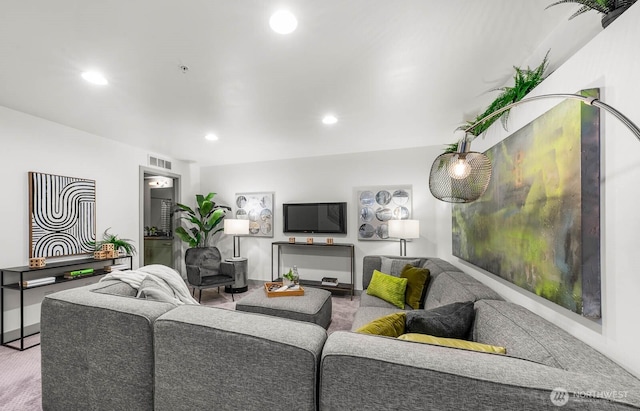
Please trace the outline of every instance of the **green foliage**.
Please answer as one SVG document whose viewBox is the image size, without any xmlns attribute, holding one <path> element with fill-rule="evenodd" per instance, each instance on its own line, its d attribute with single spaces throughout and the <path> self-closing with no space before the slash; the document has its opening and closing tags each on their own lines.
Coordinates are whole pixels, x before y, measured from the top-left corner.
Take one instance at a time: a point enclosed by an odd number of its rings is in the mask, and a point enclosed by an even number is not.
<svg viewBox="0 0 640 411">
<path fill-rule="evenodd" d="M 124 249 L 127 254 L 134 255 L 138 252 L 133 244 L 131 239 L 126 239 L 118 238 L 118 235 L 112 234 L 108 232 L 111 228 L 107 228 L 103 234 L 103 240 L 96 242 L 90 242 L 89 244 L 96 250 L 100 250 L 103 244 L 113 244 L 115 250 Z"/>
<path fill-rule="evenodd" d="M 575 3 L 583 5 L 576 12 L 569 17 L 569 20 L 588 11 L 593 10 L 603 14 L 607 14 L 618 8 L 627 8 L 635 3 L 637 0 L 560 0 L 548 5 L 545 9 L 549 8 L 556 5 L 566 3 Z"/>
<path fill-rule="evenodd" d="M 226 214 L 226 210 L 231 210 L 231 208 L 226 206 L 219 206 L 212 200 L 216 193 L 210 193 L 205 196 L 198 194 L 196 196 L 197 208 L 195 210 L 183 204 L 177 203 L 177 212 L 187 213 L 180 218 L 189 223 L 187 228 L 181 226 L 175 229 L 175 233 L 181 240 L 189 244 L 190 247 L 207 247 L 208 237 L 224 229 L 220 225 Z"/>
<path fill-rule="evenodd" d="M 548 65 L 548 51 L 541 64 L 534 69 L 527 68 L 523 69 L 515 66 L 514 85 L 511 87 L 504 87 L 493 90 L 501 92 L 485 111 L 477 116 L 474 120 L 468 122 L 457 129 L 464 130 L 472 126 L 467 132 L 475 136 L 479 136 L 483 133 L 499 118 L 506 131 L 510 109 L 506 111 L 499 116 L 493 117 L 487 120 L 480 122 L 484 118 L 508 105 L 521 100 L 531 91 L 545 79 L 544 73 Z"/>
</svg>

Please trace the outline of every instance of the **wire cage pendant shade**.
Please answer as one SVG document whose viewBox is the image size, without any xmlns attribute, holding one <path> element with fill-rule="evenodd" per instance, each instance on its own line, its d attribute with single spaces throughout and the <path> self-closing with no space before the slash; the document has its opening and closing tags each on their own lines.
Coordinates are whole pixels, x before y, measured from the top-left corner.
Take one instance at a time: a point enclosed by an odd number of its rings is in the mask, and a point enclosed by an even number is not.
<svg viewBox="0 0 640 411">
<path fill-rule="evenodd" d="M 466 138 L 460 142 L 458 152 L 441 154 L 434 160 L 429 177 L 429 187 L 432 195 L 440 200 L 453 203 L 467 203 L 475 201 L 484 193 L 488 186 L 492 172 L 491 162 L 485 154 L 469 151 Z"/>
</svg>

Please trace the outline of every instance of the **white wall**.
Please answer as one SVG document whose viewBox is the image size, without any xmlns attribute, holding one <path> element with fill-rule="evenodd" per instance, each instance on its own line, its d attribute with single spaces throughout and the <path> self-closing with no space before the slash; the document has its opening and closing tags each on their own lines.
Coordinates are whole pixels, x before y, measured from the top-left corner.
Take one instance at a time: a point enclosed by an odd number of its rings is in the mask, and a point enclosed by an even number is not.
<svg viewBox="0 0 640 411">
<path fill-rule="evenodd" d="M 29 251 L 28 184 L 28 171 L 35 171 L 44 173 L 91 179 L 96 181 L 96 226 L 99 239 L 104 230 L 111 227 L 110 232 L 135 240 L 136 247 L 140 248 L 140 241 L 139 166 L 147 164 L 148 152 L 0 106 L 0 174 L 3 178 L 3 190 L 5 194 L 0 203 L 0 224 L 3 229 L 2 251 L 0 255 L 0 267 L 28 266 Z M 40 303 L 45 293 L 60 290 L 65 286 L 53 286 L 35 289 L 25 293 L 26 316 L 25 325 L 32 325 L 39 322 Z M 5 308 L 10 308 L 5 314 L 5 332 L 19 328 L 18 292 L 5 291 Z M 193 188 L 193 180 L 199 181 L 197 174 L 195 179 L 190 176 L 198 170 L 180 161 L 173 161 L 173 173 L 181 174 L 183 181 L 183 196 L 190 198 L 197 190 Z M 138 267 L 138 259 L 134 257 L 134 266 Z M 77 281 L 91 281 L 86 279 Z"/>
<path fill-rule="evenodd" d="M 282 233 L 282 204 L 287 202 L 344 201 L 348 202 L 348 234 L 344 236 L 333 235 L 335 242 L 355 244 L 356 264 L 356 288 L 361 289 L 362 256 L 373 254 L 399 255 L 399 241 L 357 241 L 357 205 L 354 188 L 365 186 L 413 185 L 413 218 L 421 220 L 420 238 L 407 243 L 407 255 L 434 256 L 436 249 L 435 238 L 434 203 L 429 194 L 427 179 L 431 163 L 437 149 L 431 148 L 412 149 L 319 157 L 224 166 L 202 167 L 201 186 L 203 193 L 217 192 L 216 203 L 232 206 L 236 192 L 274 192 L 274 238 L 241 238 L 241 256 L 249 258 L 249 278 L 257 280 L 271 280 L 271 242 L 276 241 L 287 241 L 289 236 Z M 305 261 L 302 255 L 295 255 L 283 263 L 284 268 L 297 263 L 302 278 L 314 270 L 310 260 Z M 226 258 L 233 254 L 232 239 L 220 235 L 218 246 Z M 325 236 L 316 235 L 314 241 L 325 241 Z M 304 241 L 308 235 L 298 235 L 299 241 Z"/>
<path fill-rule="evenodd" d="M 640 178 L 640 143 L 619 121 L 609 114 L 602 114 L 601 242 L 602 246 L 602 316 L 601 325 L 583 318 L 509 284 L 452 256 L 451 251 L 451 206 L 443 203 L 436 207 L 438 227 L 437 232 L 438 255 L 460 266 L 480 280 L 497 289 L 503 296 L 524 306 L 553 322 L 609 356 L 636 375 L 640 377 L 640 356 L 634 355 L 640 336 L 640 329 L 637 325 L 638 307 L 637 303 L 640 290 L 639 262 L 637 247 L 640 240 L 640 222 L 637 211 L 640 192 L 638 185 Z M 640 6 L 635 5 L 552 74 L 531 94 L 572 93 L 584 88 L 601 87 L 601 100 L 618 109 L 640 125 L 640 106 L 637 101 L 640 91 L 637 75 L 640 71 L 639 47 L 640 33 Z M 561 100 L 546 100 L 542 103 L 530 103 L 512 110 L 509 121 L 512 133 L 540 115 Z M 484 151 L 508 135 L 497 123 L 484 139 L 480 138 L 473 143 L 472 151 Z M 576 19 L 566 24 L 580 24 Z"/>
</svg>

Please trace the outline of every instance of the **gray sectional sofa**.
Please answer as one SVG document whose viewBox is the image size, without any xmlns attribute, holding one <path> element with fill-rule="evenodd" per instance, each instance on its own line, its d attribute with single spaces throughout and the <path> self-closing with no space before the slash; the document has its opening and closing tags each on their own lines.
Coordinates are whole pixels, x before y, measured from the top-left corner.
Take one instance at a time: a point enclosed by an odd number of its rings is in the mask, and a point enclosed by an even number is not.
<svg viewBox="0 0 640 411">
<path fill-rule="evenodd" d="M 524 308 L 502 300 L 498 294 L 445 261 L 435 258 L 421 258 L 418 263 L 431 271 L 424 309 L 461 301 L 475 301 L 475 322 L 471 333 L 474 341 L 507 347 L 507 355 L 489 354 L 399 340 L 394 338 L 340 331 L 328 335 L 319 325 L 263 315 L 198 306 L 180 306 L 135 298 L 135 290 L 124 283 L 109 281 L 47 295 L 42 305 L 42 401 L 44 410 L 102 409 L 215 410 L 305 410 L 406 409 L 421 410 L 508 409 L 531 410 L 549 409 L 576 410 L 640 409 L 640 381 L 598 352 Z M 354 329 L 372 320 L 400 310 L 364 292 L 354 322 Z M 363 283 L 366 288 L 374 269 L 381 269 L 381 256 L 364 257 Z"/>
</svg>

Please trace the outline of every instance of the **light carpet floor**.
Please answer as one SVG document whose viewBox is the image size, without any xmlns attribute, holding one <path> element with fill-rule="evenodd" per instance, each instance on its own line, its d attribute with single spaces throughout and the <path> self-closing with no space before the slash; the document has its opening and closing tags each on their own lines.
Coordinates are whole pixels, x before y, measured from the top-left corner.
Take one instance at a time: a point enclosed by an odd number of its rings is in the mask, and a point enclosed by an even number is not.
<svg viewBox="0 0 640 411">
<path fill-rule="evenodd" d="M 42 411 L 41 403 L 40 346 L 35 347 L 21 352 L 0 345 L 0 411 Z M 354 315 L 359 305 L 359 296 L 354 296 L 352 301 L 349 295 L 333 294 L 332 299 L 332 321 L 327 331 L 330 335 L 333 331 L 344 330 L 350 330 Z M 231 294 L 219 293 L 214 289 L 203 291 L 201 305 L 212 306 L 227 309 L 235 310 L 235 303 L 248 293 L 234 294 L 235 302 L 231 299 Z M 30 345 L 40 339 L 38 334 L 27 339 L 25 345 Z M 251 283 L 249 293 L 253 289 L 262 287 L 262 283 Z"/>
</svg>

